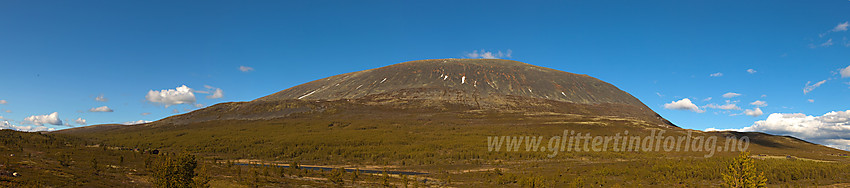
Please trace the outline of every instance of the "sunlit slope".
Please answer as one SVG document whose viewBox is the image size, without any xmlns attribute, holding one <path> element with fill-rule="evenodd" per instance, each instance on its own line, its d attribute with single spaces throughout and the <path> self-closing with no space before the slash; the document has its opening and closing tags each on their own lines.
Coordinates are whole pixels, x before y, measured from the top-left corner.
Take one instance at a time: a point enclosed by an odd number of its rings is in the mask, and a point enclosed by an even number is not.
<svg viewBox="0 0 850 188">
<path fill-rule="evenodd" d="M 119 145 L 160 148 L 177 148 L 223 155 L 249 154 L 254 157 L 285 159 L 297 158 L 302 159 L 324 156 L 333 151 L 344 161 L 354 160 L 350 156 L 379 155 L 390 161 L 398 161 L 400 153 L 418 153 L 431 160 L 445 160 L 467 156 L 485 156 L 494 160 L 502 156 L 546 156 L 541 153 L 531 155 L 519 153 L 505 154 L 486 153 L 487 136 L 555 136 L 566 130 L 575 130 L 602 136 L 611 136 L 628 130 L 633 135 L 650 135 L 652 131 L 665 131 L 672 136 L 683 136 L 689 131 L 672 125 L 634 97 L 610 84 L 595 78 L 508 60 L 478 59 L 437 59 L 407 62 L 380 68 L 334 76 L 299 85 L 252 101 L 223 103 L 142 125 L 103 125 L 64 130 L 57 133 L 77 135 Z M 749 149 L 760 154 L 783 156 L 792 155 L 831 160 L 844 160 L 836 155 L 845 152 L 792 138 L 756 133 L 707 133 L 692 131 L 697 135 L 719 137 L 718 145 L 724 144 L 725 136 L 748 136 L 752 143 Z M 666 154 L 688 156 L 704 156 L 703 152 L 674 152 Z M 354 154 L 340 156 L 338 152 Z"/>
</svg>

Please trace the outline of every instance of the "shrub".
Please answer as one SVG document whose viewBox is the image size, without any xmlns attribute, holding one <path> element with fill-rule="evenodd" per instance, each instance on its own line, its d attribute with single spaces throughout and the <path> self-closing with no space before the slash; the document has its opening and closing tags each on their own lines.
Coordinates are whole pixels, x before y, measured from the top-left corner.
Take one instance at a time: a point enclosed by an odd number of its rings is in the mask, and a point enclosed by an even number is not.
<svg viewBox="0 0 850 188">
<path fill-rule="evenodd" d="M 343 185 L 344 181 L 343 179 L 344 177 L 345 169 L 343 168 L 335 168 L 337 169 L 333 169 L 330 173 L 330 176 L 327 178 L 332 182 L 340 186 Z"/>
</svg>

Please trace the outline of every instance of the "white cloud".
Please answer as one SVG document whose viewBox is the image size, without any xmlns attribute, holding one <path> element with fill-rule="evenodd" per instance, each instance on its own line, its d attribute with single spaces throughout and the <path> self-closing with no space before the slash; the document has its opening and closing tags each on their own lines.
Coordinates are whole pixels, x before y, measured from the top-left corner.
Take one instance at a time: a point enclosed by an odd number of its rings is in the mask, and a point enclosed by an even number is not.
<svg viewBox="0 0 850 188">
<path fill-rule="evenodd" d="M 239 69 L 241 72 L 249 72 L 254 71 L 254 68 L 246 66 L 240 66 Z"/>
<path fill-rule="evenodd" d="M 831 37 L 830 39 L 827 39 L 829 40 L 825 42 L 820 44 L 820 46 L 827 47 L 832 46 L 830 45 L 834 45 L 833 44 Z"/>
<path fill-rule="evenodd" d="M 811 91 L 825 83 L 828 80 L 823 80 L 814 84 L 811 84 L 811 81 L 807 82 L 805 87 L 803 89 L 804 94 L 806 94 Z"/>
<path fill-rule="evenodd" d="M 840 74 L 842 78 L 849 77 L 850 77 L 850 66 L 847 67 L 840 70 Z M 1 101 L 0 103 L 2 103 Z"/>
<path fill-rule="evenodd" d="M 178 109 L 174 109 L 173 108 L 172 113 L 179 113 L 179 110 Z"/>
<path fill-rule="evenodd" d="M 840 23 L 837 25 L 832 29 L 825 32 L 821 34 L 819 34 L 819 37 L 823 37 L 830 33 L 835 32 L 847 31 L 848 29 L 848 25 L 850 25 L 850 22 L 843 22 L 845 23 Z M 811 46 L 809 47 L 814 48 L 814 45 L 812 44 L 809 45 Z M 830 41 L 831 42 L 831 38 Z M 829 44 L 831 45 L 831 43 Z"/>
<path fill-rule="evenodd" d="M 746 71 L 751 74 L 753 74 L 757 72 L 756 70 L 752 69 L 747 69 Z"/>
<path fill-rule="evenodd" d="M 850 23 L 850 22 L 845 22 L 843 23 L 839 23 L 836 27 L 831 30 L 833 32 L 843 31 L 847 31 L 850 24 L 847 23 Z"/>
<path fill-rule="evenodd" d="M 195 107 L 200 108 L 204 106 L 204 104 L 198 103 L 194 105 Z"/>
<path fill-rule="evenodd" d="M 742 109 L 735 104 L 729 104 L 719 105 L 713 104 L 709 104 L 703 107 L 707 108 L 711 108 L 727 110 L 739 110 Z"/>
<path fill-rule="evenodd" d="M 814 99 L 808 99 L 807 101 L 811 103 L 814 103 Z"/>
<path fill-rule="evenodd" d="M 827 113 L 821 116 L 813 116 L 800 113 L 774 113 L 769 115 L 767 119 L 754 122 L 752 126 L 739 129 L 743 131 L 755 131 L 781 135 L 788 135 L 828 146 L 846 150 L 850 150 L 850 110 L 846 111 L 835 111 Z"/>
<path fill-rule="evenodd" d="M 146 112 L 145 113 L 141 113 L 142 116 L 150 115 L 152 113 Z"/>
<path fill-rule="evenodd" d="M 464 55 L 468 58 L 475 58 L 490 59 L 511 58 L 512 52 L 512 50 L 508 49 L 507 51 L 503 53 L 502 51 L 491 52 L 489 51 L 483 50 L 477 51 L 479 50 L 475 50 L 471 53 L 467 53 Z"/>
<path fill-rule="evenodd" d="M 92 108 L 88 111 L 93 112 L 112 112 L 114 111 L 107 106 L 102 106 L 100 107 Z"/>
<path fill-rule="evenodd" d="M 77 124 L 82 125 L 86 125 L 86 120 L 81 118 L 77 118 L 79 119 L 74 120 Z"/>
<path fill-rule="evenodd" d="M 196 99 L 192 89 L 184 85 L 180 86 L 175 89 L 170 89 L 158 91 L 150 90 L 145 97 L 147 101 L 165 104 L 166 108 L 171 105 L 184 104 L 190 104 L 196 102 Z"/>
<path fill-rule="evenodd" d="M 212 89 L 213 90 L 211 95 L 206 96 L 207 99 L 213 99 L 222 98 L 223 96 L 223 90 L 219 88 L 217 88 L 210 86 L 206 85 L 204 86 L 208 89 Z"/>
<path fill-rule="evenodd" d="M 7 104 L 7 101 L 5 100 L 0 100 L 0 104 Z"/>
<path fill-rule="evenodd" d="M 711 127 L 713 128 L 708 128 L 703 131 L 707 132 L 720 131 L 736 131 L 740 132 L 742 130 L 738 129 L 719 129 L 715 128 Z"/>
<path fill-rule="evenodd" d="M 747 115 L 755 117 L 763 115 L 763 113 L 761 109 L 757 107 L 754 109 L 746 109 L 744 112 L 745 115 Z"/>
<path fill-rule="evenodd" d="M 30 116 L 25 118 L 23 122 L 25 124 L 33 124 L 39 126 L 46 124 L 59 125 L 63 125 L 62 121 L 58 116 L 58 112 L 53 112 L 53 113 L 46 115 L 36 115 Z"/>
<path fill-rule="evenodd" d="M 153 121 L 139 120 L 137 121 L 131 121 L 122 123 L 122 124 L 127 125 L 132 125 L 143 124 L 152 122 Z"/>
<path fill-rule="evenodd" d="M 209 94 L 209 95 L 205 97 L 208 99 L 213 99 L 222 98 L 223 96 L 223 90 L 220 90 L 222 89 L 207 85 L 204 85 L 205 88 L 209 90 L 207 91 L 195 90 L 191 90 L 195 93 Z"/>
<path fill-rule="evenodd" d="M 28 132 L 48 131 L 52 131 L 56 129 L 53 128 L 49 128 L 44 126 L 21 126 L 13 125 L 8 121 L 0 121 L 0 130 L 5 129 Z"/>
<path fill-rule="evenodd" d="M 664 108 L 668 109 L 677 110 L 690 110 L 698 113 L 702 113 L 705 111 L 700 109 L 699 108 L 699 107 L 692 103 L 690 99 L 686 98 L 683 99 L 678 101 L 674 101 L 670 103 L 664 104 Z"/>
<path fill-rule="evenodd" d="M 711 97 L 708 97 L 703 100 L 704 101 L 709 101 L 714 98 Z"/>
<path fill-rule="evenodd" d="M 710 77 L 719 77 L 723 76 L 723 73 L 719 72 L 711 74 L 710 73 Z"/>
<path fill-rule="evenodd" d="M 767 102 L 758 100 L 755 101 L 749 104 L 759 107 L 764 107 L 768 105 Z"/>
<path fill-rule="evenodd" d="M 731 98 L 741 96 L 742 94 L 731 92 L 730 92 L 723 94 L 722 97 L 727 98 Z"/>
<path fill-rule="evenodd" d="M 109 100 L 103 96 L 103 94 L 98 95 L 100 96 L 95 97 L 95 100 L 101 102 L 106 102 Z"/>
</svg>

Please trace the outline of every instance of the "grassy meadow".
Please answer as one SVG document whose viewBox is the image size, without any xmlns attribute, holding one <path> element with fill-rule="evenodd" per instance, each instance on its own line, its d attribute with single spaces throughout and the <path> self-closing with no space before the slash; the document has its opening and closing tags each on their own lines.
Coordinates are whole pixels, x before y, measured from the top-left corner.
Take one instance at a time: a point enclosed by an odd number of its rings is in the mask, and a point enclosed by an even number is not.
<svg viewBox="0 0 850 188">
<path fill-rule="evenodd" d="M 663 128 L 638 120 L 618 118 L 551 113 L 498 113 L 485 111 L 435 112 L 372 109 L 349 113 L 326 112 L 316 113 L 303 113 L 280 119 L 247 121 L 211 121 L 178 125 L 143 125 L 89 132 L 82 131 L 43 135 L 55 137 L 69 137 L 87 145 L 100 144 L 102 149 L 79 146 L 75 149 L 97 150 L 106 165 L 119 153 L 126 153 L 126 160 L 133 160 L 139 177 L 144 177 L 144 155 L 118 149 L 158 150 L 164 153 L 190 153 L 197 156 L 212 187 L 268 187 L 310 185 L 316 186 L 469 187 L 485 187 L 498 186 L 523 187 L 720 187 L 723 182 L 722 171 L 739 152 L 715 152 L 712 157 L 704 157 L 705 152 L 583 151 L 561 152 L 550 158 L 551 152 L 532 151 L 502 152 L 487 151 L 487 136 L 542 136 L 546 139 L 563 134 L 564 130 L 601 135 L 611 135 L 628 131 L 633 135 L 649 135 L 651 131 L 666 130 L 668 136 L 684 136 L 688 130 Z M 753 139 L 748 150 L 752 153 L 757 169 L 765 175 L 769 186 L 783 187 L 844 185 L 850 181 L 850 158 L 840 155 L 848 153 L 787 137 L 773 136 L 757 133 L 697 132 L 691 136 L 719 136 L 718 145 L 723 145 L 726 136 L 747 136 Z M 404 171 L 427 173 L 422 175 L 375 174 L 289 168 L 261 165 L 278 164 L 289 166 L 294 163 L 304 166 L 316 166 L 347 169 Z"/>
</svg>

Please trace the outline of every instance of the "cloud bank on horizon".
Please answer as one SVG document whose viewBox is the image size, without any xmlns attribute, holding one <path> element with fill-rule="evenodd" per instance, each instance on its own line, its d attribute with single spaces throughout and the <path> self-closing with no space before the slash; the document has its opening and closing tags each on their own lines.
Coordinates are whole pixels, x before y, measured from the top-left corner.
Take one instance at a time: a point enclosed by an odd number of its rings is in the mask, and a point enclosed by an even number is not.
<svg viewBox="0 0 850 188">
<path fill-rule="evenodd" d="M 44 126 L 23 126 L 13 125 L 10 121 L 4 120 L 0 122 L 0 130 L 5 129 L 15 130 L 19 131 L 32 132 L 47 131 L 51 131 L 56 130 L 55 128 L 51 128 Z"/>
<path fill-rule="evenodd" d="M 131 121 L 121 123 L 124 125 L 135 125 L 149 123 L 153 121 L 140 120 L 136 120 L 138 121 Z"/>
<path fill-rule="evenodd" d="M 723 129 L 709 128 L 705 131 L 728 131 L 751 132 L 761 132 L 778 135 L 793 136 L 805 140 L 844 150 L 850 150 L 850 110 L 845 111 L 833 111 L 820 116 L 815 116 L 798 113 L 774 113 L 769 115 L 767 119 L 756 121 L 753 125 L 738 129 Z"/>
<path fill-rule="evenodd" d="M 708 128 L 704 131 L 728 131 L 751 132 L 761 132 L 778 135 L 791 136 L 816 143 L 839 149 L 850 151 L 850 110 L 844 111 L 832 111 L 820 116 L 808 115 L 801 113 L 771 113 L 766 119 L 755 121 L 752 125 L 741 128 L 720 129 L 716 128 Z M 700 107 L 687 98 L 664 104 L 664 108 L 672 110 L 683 110 L 701 113 L 707 112 L 702 109 L 713 109 L 726 110 L 727 112 L 740 111 L 740 113 L 728 113 L 729 116 L 744 115 L 755 117 L 765 115 L 761 108 L 768 106 L 768 102 L 761 100 L 756 100 L 748 104 L 754 107 L 751 109 L 743 109 L 737 106 L 738 100 L 731 99 L 743 96 L 743 94 L 734 92 L 729 92 L 720 96 L 727 99 L 725 104 L 720 105 L 712 103 Z M 846 78 L 850 77 L 850 66 L 838 69 L 834 74 L 834 77 L 814 83 L 808 81 L 803 89 L 803 94 L 809 94 L 817 88 L 827 83 L 828 80 L 832 80 Z M 813 103 L 815 99 L 806 99 L 809 103 Z M 709 97 L 702 101 L 710 101 L 713 97 Z M 756 71 L 748 71 L 748 73 L 753 73 Z M 762 94 L 762 98 L 767 97 Z M 846 84 L 850 85 L 850 81 Z"/>
<path fill-rule="evenodd" d="M 705 129 L 707 131 L 729 131 L 762 132 L 771 134 L 791 136 L 839 149 L 850 150 L 850 110 L 844 111 L 832 111 L 820 116 L 812 115 L 807 115 L 803 113 L 786 113 L 778 112 L 770 113 L 765 120 L 757 120 L 747 127 L 719 129 L 714 127 Z M 714 112 L 727 114 L 731 116 L 743 115 L 757 117 L 764 115 L 763 108 L 768 106 L 768 102 L 761 99 L 748 103 L 754 108 L 748 109 L 742 109 L 736 105 L 740 100 L 732 100 L 744 95 L 740 93 L 729 92 L 721 96 L 728 99 L 725 104 L 707 104 L 702 108 L 709 109 L 727 110 L 723 112 Z M 803 96 L 812 95 L 817 88 L 825 87 L 836 80 L 844 79 L 850 77 L 850 66 L 841 66 L 841 68 L 833 69 L 832 75 L 824 74 L 825 79 L 816 79 L 820 81 L 806 81 L 802 89 Z M 809 48 L 829 48 L 839 42 L 845 46 L 850 48 L 850 42 L 845 35 L 840 42 L 829 37 L 830 35 L 848 31 L 848 21 L 840 23 L 831 29 L 819 35 L 818 38 L 823 38 L 822 42 L 810 44 Z M 705 112 L 692 109 L 699 109 L 696 104 L 687 104 L 688 108 L 682 107 L 675 102 L 666 104 L 664 108 L 675 110 L 689 110 L 700 113 Z M 754 69 L 747 69 L 746 72 L 752 75 L 758 72 Z M 724 75 L 720 72 L 709 75 L 713 77 L 719 77 Z M 809 103 L 815 103 L 815 98 L 803 99 Z M 791 109 L 783 106 L 782 109 L 786 110 Z M 703 101 L 710 101 L 710 97 Z M 850 85 L 849 81 L 844 84 Z M 788 55 L 783 53 L 783 57 Z M 767 96 L 762 94 L 762 98 Z"/>
</svg>

